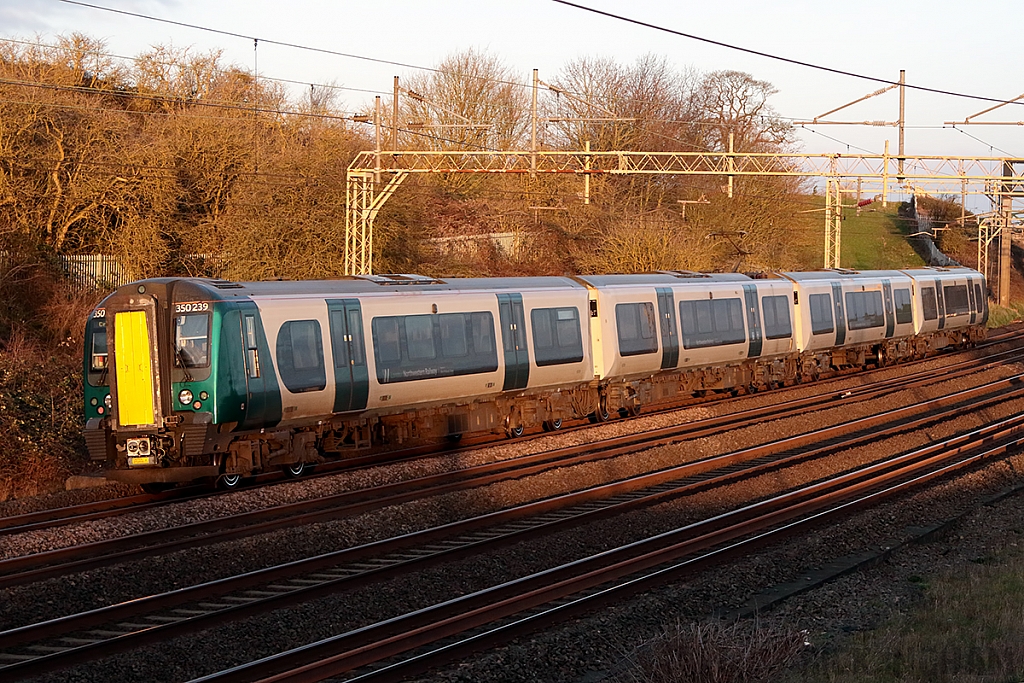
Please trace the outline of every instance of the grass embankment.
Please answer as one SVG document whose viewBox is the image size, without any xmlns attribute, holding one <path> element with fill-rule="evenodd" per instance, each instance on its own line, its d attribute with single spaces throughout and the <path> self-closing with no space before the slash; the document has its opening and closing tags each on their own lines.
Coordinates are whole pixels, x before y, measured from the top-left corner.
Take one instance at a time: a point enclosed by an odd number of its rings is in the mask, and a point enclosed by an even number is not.
<svg viewBox="0 0 1024 683">
<path fill-rule="evenodd" d="M 899 215 L 900 202 L 893 202 L 883 208 L 880 201 L 861 208 L 860 216 L 853 207 L 844 209 L 841 230 L 840 265 L 845 268 L 866 270 L 911 268 L 924 266 L 924 262 L 907 241 L 907 235 L 915 231 L 914 222 Z M 801 228 L 812 235 L 809 244 L 800 246 L 800 253 L 807 269 L 822 268 L 824 249 L 824 197 L 810 196 L 808 205 L 814 207 L 805 213 L 806 220 Z"/>
<path fill-rule="evenodd" d="M 907 241 L 907 235 L 913 232 L 914 223 L 897 215 L 899 203 L 894 203 L 885 208 L 879 203 L 862 208 L 858 217 L 854 209 L 845 209 L 842 227 L 840 264 L 845 268 L 862 269 L 893 269 L 923 267 L 925 263 Z"/>
<path fill-rule="evenodd" d="M 895 616 L 877 630 L 854 635 L 832 656 L 814 663 L 784 680 L 795 683 L 828 681 L 832 683 L 934 683 L 940 681 L 976 681 L 1007 682 L 1024 680 L 1024 553 L 1011 545 L 1011 552 L 996 558 L 989 557 L 977 558 L 974 570 L 943 575 L 931 582 L 917 575 L 906 579 L 922 586 L 923 600 L 913 611 Z"/>
</svg>

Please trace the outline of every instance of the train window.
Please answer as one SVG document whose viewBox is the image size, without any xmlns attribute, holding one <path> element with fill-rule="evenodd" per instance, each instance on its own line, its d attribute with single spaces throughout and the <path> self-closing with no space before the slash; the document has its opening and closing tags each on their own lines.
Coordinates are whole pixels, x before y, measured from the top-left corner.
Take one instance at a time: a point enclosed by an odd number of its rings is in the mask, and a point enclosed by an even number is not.
<svg viewBox="0 0 1024 683">
<path fill-rule="evenodd" d="M 832 309 L 831 295 L 827 294 L 811 294 L 808 298 L 810 312 L 812 332 L 813 335 L 830 334 L 834 332 L 834 327 Z"/>
<path fill-rule="evenodd" d="M 491 312 L 481 312 L 382 317 L 374 318 L 371 324 L 378 380 L 381 384 L 489 372 L 494 372 L 498 368 L 497 353 L 494 338 L 494 320 Z"/>
<path fill-rule="evenodd" d="M 937 302 L 934 287 L 923 287 L 921 291 L 922 305 L 922 312 L 925 320 L 936 320 L 938 316 Z"/>
<path fill-rule="evenodd" d="M 461 313 L 455 314 L 443 314 L 439 316 L 441 339 L 441 349 L 443 356 L 447 358 L 462 357 L 467 356 L 468 346 L 466 330 L 466 315 Z"/>
<path fill-rule="evenodd" d="M 108 365 L 108 348 L 106 324 L 105 320 L 97 320 L 93 322 L 90 358 L 90 370 L 96 372 L 101 372 L 107 369 Z"/>
<path fill-rule="evenodd" d="M 658 346 L 656 335 L 656 319 L 652 302 L 616 304 L 615 310 L 620 354 L 626 356 L 647 354 L 657 352 Z"/>
<path fill-rule="evenodd" d="M 849 329 L 854 330 L 885 326 L 885 316 L 882 301 L 882 293 L 878 291 L 866 291 L 864 292 L 846 292 L 845 296 L 848 324 Z"/>
<path fill-rule="evenodd" d="M 697 348 L 742 343 L 746 341 L 746 334 L 743 321 L 743 305 L 739 298 L 687 301 L 680 302 L 680 319 L 682 330 L 684 348 Z"/>
<path fill-rule="evenodd" d="M 345 311 L 340 310 L 330 310 L 330 318 L 334 363 L 336 368 L 346 368 L 351 365 L 360 366 L 365 365 L 364 347 L 361 316 L 359 310 L 349 310 L 346 323 Z M 396 331 L 391 337 L 394 341 L 393 352 L 397 353 L 397 343 L 398 336 Z"/>
<path fill-rule="evenodd" d="M 470 314 L 471 336 L 474 350 L 478 353 L 482 353 L 489 352 L 494 350 L 494 327 L 493 316 L 488 312 L 476 312 Z"/>
<path fill-rule="evenodd" d="M 945 299 L 946 311 L 947 316 L 960 315 L 969 314 L 971 310 L 968 291 L 966 285 L 947 285 L 943 287 L 943 295 Z"/>
<path fill-rule="evenodd" d="M 286 321 L 278 331 L 276 355 L 279 371 L 286 388 L 293 393 L 299 393 L 323 390 L 326 386 L 326 379 L 321 328 L 319 322 L 315 320 Z"/>
<path fill-rule="evenodd" d="M 789 296 L 767 296 L 762 298 L 762 307 L 764 323 L 764 334 L 766 339 L 778 339 L 791 337 L 792 333 L 791 319 L 789 309 Z"/>
<path fill-rule="evenodd" d="M 430 360 L 436 358 L 436 352 L 433 333 L 433 321 L 431 315 L 417 315 L 404 317 L 407 342 L 408 357 L 412 360 Z"/>
<path fill-rule="evenodd" d="M 365 351 L 362 322 L 360 311 L 356 310 L 348 310 L 348 331 L 350 343 L 349 347 L 351 359 L 354 365 L 360 366 L 365 365 Z"/>
<path fill-rule="evenodd" d="M 904 324 L 913 322 L 911 296 L 909 287 L 908 288 L 895 289 L 893 293 L 894 298 L 896 322 L 900 324 Z"/>
<path fill-rule="evenodd" d="M 578 308 L 573 307 L 562 308 L 540 308 L 531 310 L 531 321 L 533 337 L 535 363 L 540 366 L 579 362 L 583 360 L 583 349 Z"/>
<path fill-rule="evenodd" d="M 203 368 L 209 366 L 209 329 L 210 319 L 208 313 L 179 315 L 175 317 L 175 335 L 176 365 L 191 368 Z"/>
<path fill-rule="evenodd" d="M 397 362 L 401 360 L 401 349 L 399 325 L 400 317 L 387 317 L 385 318 L 373 318 L 372 325 L 373 343 L 378 364 Z"/>
<path fill-rule="evenodd" d="M 985 302 L 983 290 L 981 284 L 975 282 L 974 286 L 975 290 L 975 294 L 976 310 L 979 313 L 983 313 L 984 311 Z"/>
</svg>

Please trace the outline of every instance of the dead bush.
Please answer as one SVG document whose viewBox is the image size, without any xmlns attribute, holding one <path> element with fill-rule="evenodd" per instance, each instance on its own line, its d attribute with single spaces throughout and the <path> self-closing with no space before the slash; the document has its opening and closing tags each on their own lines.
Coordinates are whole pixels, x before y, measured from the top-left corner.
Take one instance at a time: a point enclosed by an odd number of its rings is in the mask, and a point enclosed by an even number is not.
<svg viewBox="0 0 1024 683">
<path fill-rule="evenodd" d="M 756 621 L 728 624 L 719 622 L 677 623 L 637 648 L 625 658 L 621 671 L 611 679 L 617 683 L 758 683 L 774 680 L 778 673 L 795 662 L 806 648 L 805 633 L 770 627 Z"/>
</svg>

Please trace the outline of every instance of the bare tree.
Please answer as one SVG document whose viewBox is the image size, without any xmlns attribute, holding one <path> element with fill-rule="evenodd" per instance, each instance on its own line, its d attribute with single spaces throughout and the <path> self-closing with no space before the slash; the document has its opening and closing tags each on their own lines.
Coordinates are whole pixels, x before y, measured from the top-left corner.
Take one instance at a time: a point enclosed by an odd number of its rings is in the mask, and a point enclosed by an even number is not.
<svg viewBox="0 0 1024 683">
<path fill-rule="evenodd" d="M 693 106 L 707 124 L 705 131 L 704 144 L 711 150 L 727 150 L 729 143 L 729 134 L 733 135 L 735 150 L 748 152 L 774 151 L 784 147 L 793 141 L 792 125 L 781 119 L 768 102 L 769 98 L 778 92 L 769 82 L 754 79 L 750 74 L 737 71 L 717 71 L 704 75 L 693 95 Z"/>
</svg>

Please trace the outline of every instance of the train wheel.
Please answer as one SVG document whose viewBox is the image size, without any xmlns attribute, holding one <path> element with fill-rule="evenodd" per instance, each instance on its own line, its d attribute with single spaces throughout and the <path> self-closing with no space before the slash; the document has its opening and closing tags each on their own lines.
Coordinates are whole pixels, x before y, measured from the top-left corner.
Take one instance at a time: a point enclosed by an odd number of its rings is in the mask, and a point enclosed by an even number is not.
<svg viewBox="0 0 1024 683">
<path fill-rule="evenodd" d="M 590 416 L 592 422 L 598 423 L 610 421 L 611 416 L 607 408 L 607 401 L 606 397 L 601 397 L 598 408 Z"/>
<path fill-rule="evenodd" d="M 642 403 L 637 399 L 633 399 L 625 408 L 626 415 L 634 417 L 637 416 L 641 413 L 642 409 Z"/>
<path fill-rule="evenodd" d="M 506 437 L 512 439 L 522 437 L 524 432 L 524 426 L 520 424 L 515 426 L 506 426 Z"/>
<path fill-rule="evenodd" d="M 287 465 L 282 468 L 286 475 L 295 478 L 308 474 L 312 471 L 312 467 L 309 463 L 302 462 Z"/>
<path fill-rule="evenodd" d="M 463 437 L 463 433 L 453 433 L 447 435 L 446 438 L 450 443 L 455 444 L 459 443 Z"/>
<path fill-rule="evenodd" d="M 234 490 L 240 488 L 243 482 L 243 478 L 241 474 L 224 474 L 218 479 L 217 486 L 223 490 Z"/>
<path fill-rule="evenodd" d="M 552 432 L 560 430 L 562 427 L 562 418 L 555 418 L 557 419 L 547 420 L 543 422 L 543 427 L 544 431 Z"/>
</svg>

